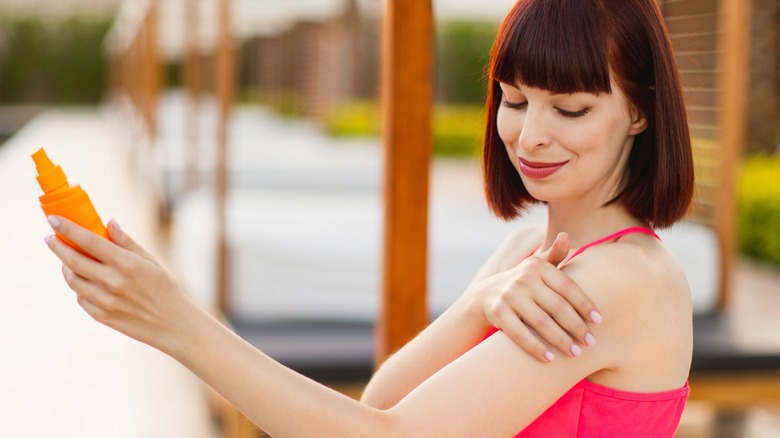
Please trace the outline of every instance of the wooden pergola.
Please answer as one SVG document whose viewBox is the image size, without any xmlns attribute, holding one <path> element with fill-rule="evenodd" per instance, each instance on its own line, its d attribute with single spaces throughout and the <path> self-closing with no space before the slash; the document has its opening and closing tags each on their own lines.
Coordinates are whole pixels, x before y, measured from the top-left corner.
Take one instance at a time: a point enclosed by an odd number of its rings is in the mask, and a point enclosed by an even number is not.
<svg viewBox="0 0 780 438">
<path fill-rule="evenodd" d="M 428 180 L 431 151 L 431 131 L 434 23 L 431 0 L 387 0 L 383 34 L 381 87 L 385 162 L 384 183 L 385 225 L 381 309 L 377 320 L 374 364 L 379 364 L 427 325 L 426 293 Z M 706 8 L 716 20 L 713 31 L 714 48 L 690 50 L 692 54 L 711 60 L 713 67 L 706 79 L 696 68 L 683 75 L 684 81 L 699 80 L 708 83 L 709 94 L 689 86 L 689 102 L 709 101 L 713 116 L 700 116 L 693 113 L 709 111 L 704 104 L 690 104 L 691 120 L 709 120 L 712 126 L 696 121 L 691 130 L 697 138 L 698 156 L 707 156 L 705 163 L 697 162 L 697 176 L 718 175 L 699 181 L 697 203 L 694 215 L 712 228 L 721 244 L 721 273 L 718 310 L 725 311 L 736 252 L 735 178 L 744 134 L 744 118 L 750 2 L 745 0 L 675 1 L 657 0 L 663 11 L 701 19 L 697 8 Z M 225 228 L 225 201 L 227 190 L 228 123 L 234 97 L 235 71 L 230 19 L 230 0 L 219 0 L 218 26 L 219 35 L 214 54 L 216 76 L 214 80 L 219 102 L 218 155 L 216 182 L 218 225 L 218 311 L 226 312 L 230 303 L 228 279 L 229 264 Z M 157 0 L 151 0 L 134 34 L 113 50 L 114 89 L 128 96 L 153 135 L 155 131 L 155 106 L 160 90 L 159 55 L 154 43 L 155 30 L 158 25 Z M 735 400 L 780 399 L 780 378 L 774 374 L 736 384 L 731 374 L 692 376 L 692 399 L 706 399 L 724 403 Z M 186 47 L 183 72 L 188 92 L 197 103 L 203 74 L 196 47 L 191 44 Z M 227 415 L 226 436 L 239 437 L 255 435 L 235 411 Z M 187 40 L 192 41 L 198 34 L 198 24 L 207 17 L 199 17 L 192 1 L 187 1 L 186 26 Z M 671 34 L 674 42 L 691 36 L 682 30 Z M 193 154 L 188 166 L 195 166 L 197 159 Z"/>
</svg>

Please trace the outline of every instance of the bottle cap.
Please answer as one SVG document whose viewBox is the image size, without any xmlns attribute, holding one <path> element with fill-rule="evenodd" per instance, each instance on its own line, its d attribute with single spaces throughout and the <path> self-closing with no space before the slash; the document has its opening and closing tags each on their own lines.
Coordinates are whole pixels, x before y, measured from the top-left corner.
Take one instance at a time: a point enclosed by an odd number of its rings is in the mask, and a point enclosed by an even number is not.
<svg viewBox="0 0 780 438">
<path fill-rule="evenodd" d="M 59 165 L 54 165 L 47 155 L 44 149 L 41 148 L 33 154 L 32 157 L 35 163 L 38 174 L 36 177 L 41 188 L 45 193 L 49 193 L 63 186 L 67 187 L 68 183 L 67 178 L 62 169 Z"/>
</svg>

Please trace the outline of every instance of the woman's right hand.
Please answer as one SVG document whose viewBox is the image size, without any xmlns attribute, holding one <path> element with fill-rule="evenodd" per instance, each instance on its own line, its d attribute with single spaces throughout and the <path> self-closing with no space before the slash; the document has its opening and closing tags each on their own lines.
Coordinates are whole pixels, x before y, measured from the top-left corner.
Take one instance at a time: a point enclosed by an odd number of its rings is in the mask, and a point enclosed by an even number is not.
<svg viewBox="0 0 780 438">
<path fill-rule="evenodd" d="M 594 304 L 575 282 L 556 267 L 567 257 L 570 247 L 567 233 L 559 233 L 550 249 L 538 255 L 529 257 L 515 267 L 482 280 L 471 286 L 471 291 L 475 296 L 488 323 L 501 330 L 524 350 L 540 361 L 551 362 L 556 356 L 545 343 L 551 345 L 568 355 L 575 357 L 582 353 L 582 346 L 594 345 L 596 341 L 589 327 L 589 323 L 600 323 L 602 319 Z"/>
</svg>

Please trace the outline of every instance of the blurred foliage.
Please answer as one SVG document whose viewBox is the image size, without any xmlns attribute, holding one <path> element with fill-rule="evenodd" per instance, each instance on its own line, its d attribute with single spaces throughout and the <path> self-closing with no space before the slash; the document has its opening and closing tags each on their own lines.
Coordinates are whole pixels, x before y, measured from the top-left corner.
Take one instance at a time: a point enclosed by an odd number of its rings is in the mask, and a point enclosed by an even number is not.
<svg viewBox="0 0 780 438">
<path fill-rule="evenodd" d="M 433 132 L 434 154 L 449 156 L 474 156 L 478 154 L 483 134 L 483 121 L 482 106 L 484 102 L 485 85 L 484 74 L 490 51 L 497 29 L 496 24 L 491 22 L 454 21 L 442 23 L 437 26 L 437 101 L 441 102 L 434 108 Z M 379 109 L 376 103 L 369 101 L 354 101 L 339 105 L 331 110 L 326 118 L 326 128 L 333 136 L 378 136 L 380 131 Z"/>
<path fill-rule="evenodd" d="M 329 134 L 338 137 L 349 137 L 378 136 L 380 132 L 380 116 L 378 103 L 366 101 L 353 101 L 343 103 L 329 110 L 325 122 L 325 127 Z"/>
<path fill-rule="evenodd" d="M 739 185 L 739 241 L 741 252 L 746 255 L 780 266 L 780 157 L 765 157 L 757 156 L 749 158 L 743 165 Z"/>
<path fill-rule="evenodd" d="M 481 143 L 483 138 L 484 123 L 483 110 L 481 106 L 471 105 L 437 105 L 434 110 L 433 132 L 434 154 L 448 156 L 477 156 L 481 149 Z"/>
<path fill-rule="evenodd" d="M 264 102 L 274 108 L 281 117 L 288 119 L 293 119 L 301 117 L 303 114 L 303 110 L 301 98 L 297 93 L 292 90 L 282 90 L 273 94 L 263 96 Z"/>
<path fill-rule="evenodd" d="M 433 124 L 433 133 L 434 153 L 443 156 L 474 156 L 478 154 L 483 133 L 483 118 L 482 107 L 473 105 L 449 105 L 441 104 L 434 107 Z M 331 110 L 325 124 L 327 131 L 332 135 L 339 137 L 366 136 L 379 136 L 380 130 L 379 109 L 377 103 L 362 101 L 344 104 Z"/>
<path fill-rule="evenodd" d="M 107 64 L 102 46 L 104 37 L 111 24 L 109 20 L 84 19 L 75 17 L 59 19 L 18 18 L 4 17 L 0 19 L 0 103 L 93 103 L 99 101 L 106 87 L 107 77 Z"/>
<path fill-rule="evenodd" d="M 484 102 L 486 85 L 485 80 L 485 71 L 493 41 L 497 31 L 497 24 L 490 22 L 454 21 L 442 23 L 438 26 L 437 43 L 437 85 L 438 99 L 445 102 L 451 103 L 480 105 Z"/>
</svg>

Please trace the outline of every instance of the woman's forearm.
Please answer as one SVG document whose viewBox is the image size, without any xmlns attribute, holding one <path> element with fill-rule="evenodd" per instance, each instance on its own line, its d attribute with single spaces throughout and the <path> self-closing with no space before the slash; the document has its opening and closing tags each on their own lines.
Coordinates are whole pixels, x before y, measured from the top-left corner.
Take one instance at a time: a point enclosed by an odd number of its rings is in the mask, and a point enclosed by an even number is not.
<svg viewBox="0 0 780 438">
<path fill-rule="evenodd" d="M 392 436 L 394 425 L 390 414 L 360 403 L 313 381 L 279 364 L 246 342 L 206 313 L 202 312 L 189 323 L 189 330 L 184 330 L 162 350 L 175 358 L 197 375 L 241 411 L 253 422 L 274 437 L 334 436 L 339 437 Z"/>
</svg>

